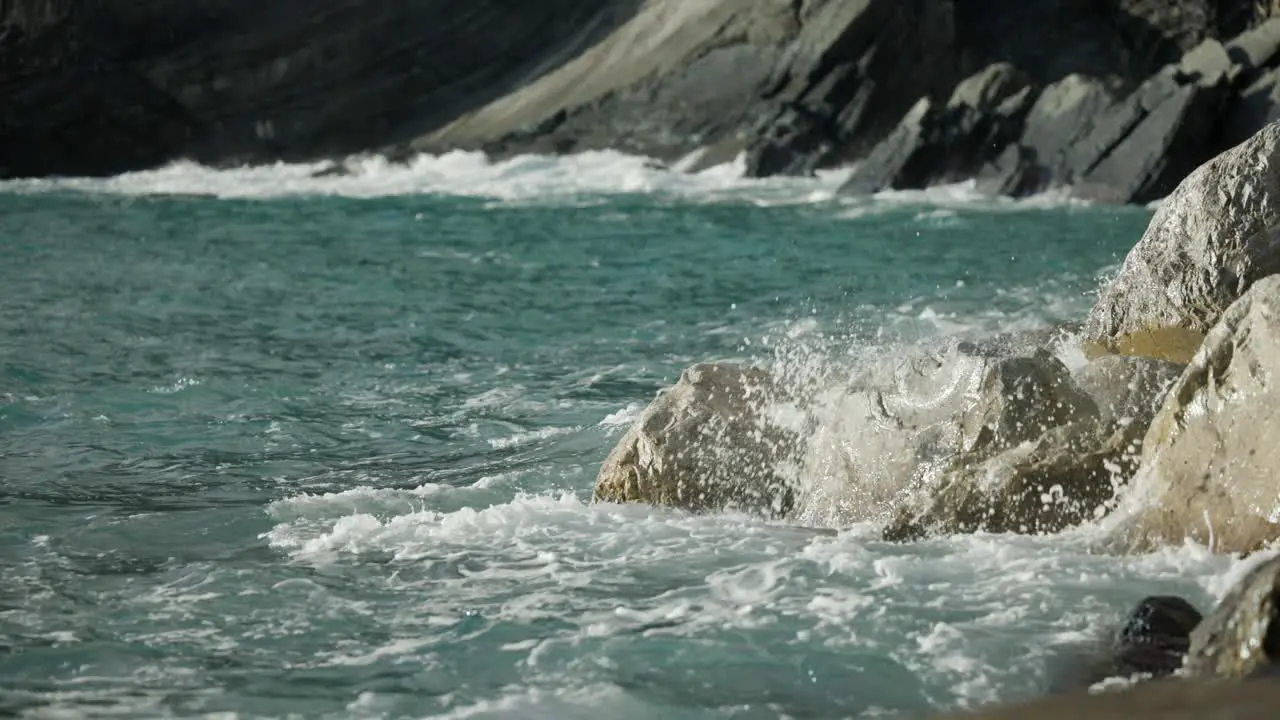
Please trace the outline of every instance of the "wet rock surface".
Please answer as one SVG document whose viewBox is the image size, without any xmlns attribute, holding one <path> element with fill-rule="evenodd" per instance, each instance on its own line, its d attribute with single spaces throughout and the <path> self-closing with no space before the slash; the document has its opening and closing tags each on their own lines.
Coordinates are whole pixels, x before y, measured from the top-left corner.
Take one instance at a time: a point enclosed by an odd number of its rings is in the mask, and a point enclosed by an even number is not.
<svg viewBox="0 0 1280 720">
<path fill-rule="evenodd" d="M 1192 631 L 1185 670 L 1187 676 L 1238 679 L 1254 678 L 1271 674 L 1276 663 L 1280 661 L 1280 558 L 1273 558 L 1254 568 L 1227 594 L 1212 613 Z"/>
<path fill-rule="evenodd" d="M 1168 393 L 1145 438 L 1142 459 L 1129 497 L 1115 518 L 1114 544 L 1129 550 L 1141 550 L 1191 539 L 1220 552 L 1249 552 L 1280 537 L 1280 525 L 1275 521 L 1280 494 L 1275 468 L 1280 467 L 1280 415 L 1280 390 L 1276 382 L 1280 368 L 1280 274 L 1258 281 L 1230 308 L 1210 331 L 1202 347 Z"/>
<path fill-rule="evenodd" d="M 1054 379 L 1091 400 L 1083 412 L 1068 423 L 1043 425 L 1039 432 L 990 456 L 958 455 L 952 459 L 936 492 L 928 494 L 923 510 L 908 502 L 885 530 L 886 539 L 907 540 L 929 534 L 984 531 L 1040 534 L 1056 532 L 1102 516 L 1137 467 L 1143 436 L 1167 388 L 1181 371 L 1181 365 L 1148 359 L 1112 357 L 1095 360 L 1068 377 Z"/>
</svg>

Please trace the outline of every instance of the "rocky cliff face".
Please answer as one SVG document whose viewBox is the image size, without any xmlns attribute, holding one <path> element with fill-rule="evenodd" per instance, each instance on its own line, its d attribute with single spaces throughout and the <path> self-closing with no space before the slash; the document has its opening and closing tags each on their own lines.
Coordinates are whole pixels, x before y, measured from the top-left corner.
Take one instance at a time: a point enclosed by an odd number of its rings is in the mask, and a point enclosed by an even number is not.
<svg viewBox="0 0 1280 720">
<path fill-rule="evenodd" d="M 849 193 L 921 186 L 975 177 L 992 193 L 1021 194 L 1068 183 L 1092 198 L 1140 202 L 1167 192 L 1187 171 L 1280 115 L 1280 25 L 1264 25 L 1272 5 L 1245 0 L 610 0 L 362 0 L 256 3 L 245 0 L 205 0 L 176 4 L 151 0 L 0 0 L 0 176 L 119 172 L 186 156 L 211 164 L 311 159 L 377 149 L 397 155 L 465 148 L 501 155 L 614 148 L 670 160 L 704 148 L 703 166 L 745 154 L 750 175 L 798 174 L 864 159 Z"/>
<path fill-rule="evenodd" d="M 358 152 L 410 139 L 518 87 L 595 42 L 634 13 L 638 1 L 543 0 L 535 4 L 495 0 L 325 0 L 277 2 L 206 0 L 172 3 L 159 0 L 0 0 L 0 176 L 116 173 L 184 156 L 213 164 L 307 159 Z"/>
</svg>

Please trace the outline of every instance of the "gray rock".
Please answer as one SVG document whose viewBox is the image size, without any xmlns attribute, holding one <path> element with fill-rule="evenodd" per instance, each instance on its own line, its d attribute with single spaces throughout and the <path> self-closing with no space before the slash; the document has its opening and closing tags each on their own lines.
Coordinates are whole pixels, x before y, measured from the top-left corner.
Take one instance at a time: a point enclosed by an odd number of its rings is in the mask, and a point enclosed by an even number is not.
<svg viewBox="0 0 1280 720">
<path fill-rule="evenodd" d="M 1223 316 L 1165 398 L 1144 439 L 1140 468 L 1120 507 L 1108 521 L 1113 527 L 1112 544 L 1125 549 L 1140 550 L 1193 540 L 1221 552 L 1249 552 L 1280 536 L 1280 482 L 1274 470 L 1280 466 L 1280 417 L 1275 413 L 1280 397 L 1280 274 L 1256 282 Z"/>
<path fill-rule="evenodd" d="M 791 512 L 795 491 L 781 464 L 795 455 L 796 435 L 770 421 L 769 408 L 776 399 L 776 387 L 763 370 L 726 364 L 699 364 L 686 369 L 674 386 L 661 392 L 605 460 L 596 481 L 595 500 L 620 503 L 637 502 L 703 512 L 731 509 L 777 518 Z"/>
<path fill-rule="evenodd" d="M 1207 85 L 1199 79 L 1181 87 L 1152 107 L 1123 139 L 1109 150 L 1103 159 L 1081 176 L 1077 183 L 1076 196 L 1125 203 L 1145 203 L 1165 197 L 1205 154 L 1206 143 L 1219 116 L 1228 89 L 1219 74 L 1214 85 Z"/>
<path fill-rule="evenodd" d="M 880 190 L 920 188 L 970 177 L 997 158 L 998 152 L 1021 133 L 1022 122 L 1034 98 L 1026 77 L 1010 64 L 997 62 L 958 84 L 945 105 L 938 106 L 925 99 L 915 105 L 889 137 L 872 151 L 871 155 L 856 168 L 841 191 L 847 194 L 863 194 Z"/>
<path fill-rule="evenodd" d="M 1268 67 L 1280 52 L 1280 18 L 1271 18 L 1226 43 L 1225 50 L 1233 65 L 1233 78 L 1243 78 L 1246 83 L 1253 80 L 1258 71 Z"/>
<path fill-rule="evenodd" d="M 1120 272 L 1101 292 L 1086 322 L 1085 339 L 1111 351 L 1164 357 L 1185 362 L 1205 332 L 1220 318 L 1223 312 L 1257 280 L 1280 270 L 1280 241 L 1270 229 L 1280 221 L 1280 163 L 1272 162 L 1280 148 L 1280 124 L 1271 124 L 1244 143 L 1216 157 L 1192 172 L 1160 206 L 1143 236 L 1125 260 Z"/>
<path fill-rule="evenodd" d="M 1247 679 L 1271 672 L 1280 657 L 1280 558 L 1273 558 L 1252 569 L 1223 599 L 1209 616 L 1191 633 L 1189 650 L 1184 669 L 1186 675 L 1192 677 Z"/>
<path fill-rule="evenodd" d="M 895 130 L 870 153 L 855 169 L 840 189 L 841 194 L 855 195 L 870 194 L 884 189 L 910 186 L 912 182 L 907 177 L 912 159 L 920 156 L 929 143 L 936 112 L 933 104 L 928 98 L 922 98 L 909 111 Z"/>
</svg>

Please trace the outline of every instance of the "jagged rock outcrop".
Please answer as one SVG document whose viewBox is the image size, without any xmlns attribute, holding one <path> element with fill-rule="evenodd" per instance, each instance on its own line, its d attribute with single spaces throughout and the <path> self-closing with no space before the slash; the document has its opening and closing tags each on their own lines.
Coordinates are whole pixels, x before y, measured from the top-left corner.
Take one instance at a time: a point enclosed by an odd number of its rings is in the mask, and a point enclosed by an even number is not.
<svg viewBox="0 0 1280 720">
<path fill-rule="evenodd" d="M 676 384 L 660 393 L 607 457 L 599 471 L 594 494 L 597 501 L 624 503 L 637 502 L 701 512 L 730 509 L 777 518 L 786 516 L 794 506 L 795 490 L 783 464 L 794 455 L 797 438 L 791 431 L 770 420 L 770 406 L 779 400 L 777 388 L 767 373 L 754 367 L 703 363 L 686 369 Z"/>
<path fill-rule="evenodd" d="M 1280 219 L 1280 163 L 1274 161 L 1280 151 L 1280 124 L 1271 124 L 1243 143 L 1209 161 L 1190 174 L 1160 206 L 1140 241 L 1128 254 L 1118 275 L 1102 290 L 1086 322 L 1085 338 L 1104 350 L 1186 361 L 1225 310 L 1259 279 L 1280 271 L 1280 239 L 1276 227 Z"/>
<path fill-rule="evenodd" d="M 908 504 L 885 530 L 887 539 L 904 540 L 931 533 L 988 532 L 1051 533 L 1100 517 L 1138 466 L 1142 438 L 1169 385 L 1179 374 L 1181 366 L 1156 360 L 1111 357 L 1096 360 L 1078 371 L 1074 378 L 1060 380 L 1082 390 L 1094 405 L 1085 407 L 1088 414 L 1069 423 L 1044 428 L 1024 441 L 988 457 L 956 456 L 946 468 L 943 481 L 920 508 Z"/>
<path fill-rule="evenodd" d="M 1248 552 L 1280 537 L 1280 482 L 1275 469 L 1280 466 L 1280 416 L 1276 412 L 1280 401 L 1280 275 L 1273 275 L 1254 284 L 1223 316 L 1166 397 L 1145 438 L 1140 468 L 1120 510 L 1109 520 L 1114 526 L 1114 544 L 1135 551 L 1192 539 L 1219 552 Z"/>
<path fill-rule="evenodd" d="M 919 101 L 890 136 L 859 164 L 841 191 L 850 193 L 871 192 L 886 188 L 911 188 L 961 180 L 972 176 L 994 158 L 995 149 L 1005 147 L 1018 136 L 1025 116 L 1035 98 L 1027 78 L 1009 63 L 996 63 L 960 83 L 944 105 L 936 105 L 926 98 Z"/>
</svg>

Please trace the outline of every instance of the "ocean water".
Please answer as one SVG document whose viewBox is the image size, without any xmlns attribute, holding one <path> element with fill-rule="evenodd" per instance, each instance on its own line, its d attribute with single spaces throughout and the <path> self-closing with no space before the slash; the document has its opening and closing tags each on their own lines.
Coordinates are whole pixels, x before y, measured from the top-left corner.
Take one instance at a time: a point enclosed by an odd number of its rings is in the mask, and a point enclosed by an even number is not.
<svg viewBox="0 0 1280 720">
<path fill-rule="evenodd" d="M 692 362 L 724 358 L 770 366 L 847 368 L 949 335 L 981 336 L 1082 318 L 1099 283 L 1143 232 L 1148 210 L 1071 204 L 1050 196 L 1020 202 L 979 200 L 963 186 L 859 200 L 835 198 L 838 173 L 811 180 L 739 181 L 732 167 L 691 176 L 605 152 L 564 159 L 522 158 L 495 166 L 466 153 L 423 159 L 404 169 L 365 159 L 349 177 L 310 178 L 316 165 L 216 171 L 185 165 L 102 180 L 23 181 L 0 184 L 0 713 L 34 717 L 627 718 L 807 718 L 907 716 L 1041 695 L 1090 655 L 1095 639 L 1144 594 L 1177 593 L 1207 607 L 1245 567 L 1190 546 L 1132 558 L 1094 553 L 1088 527 L 1056 537 L 960 536 L 895 546 L 861 525 L 834 534 L 731 515 L 695 517 L 671 510 L 590 503 L 598 463 L 651 398 Z"/>
</svg>

